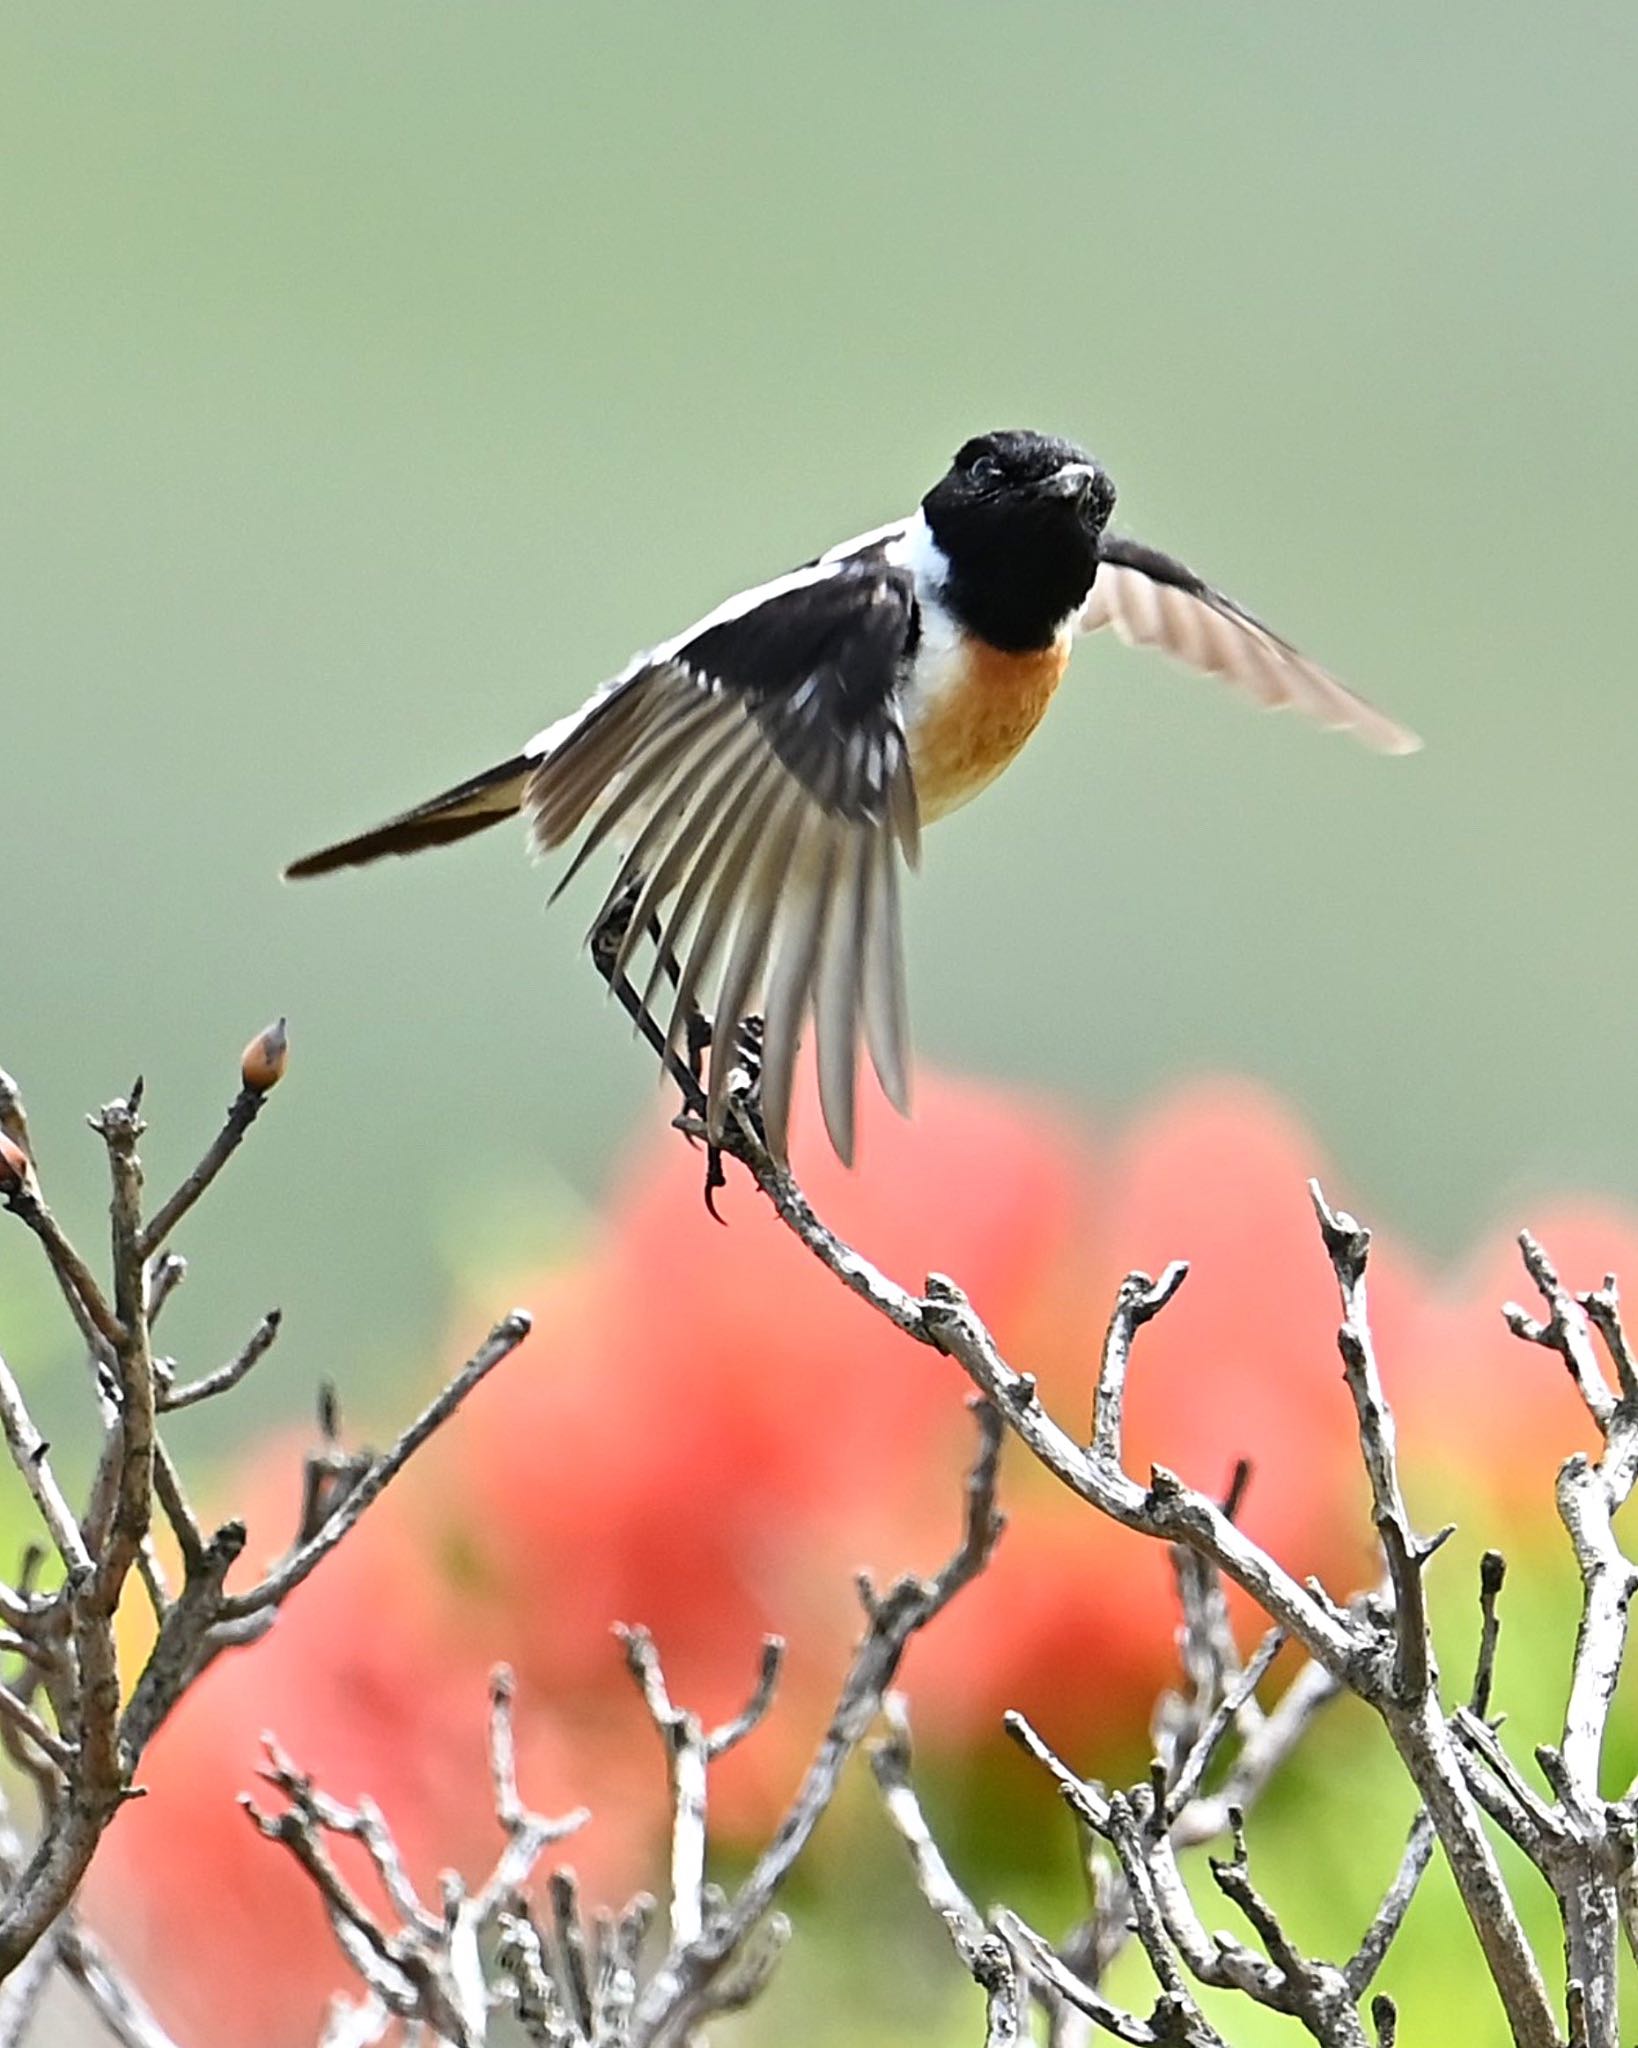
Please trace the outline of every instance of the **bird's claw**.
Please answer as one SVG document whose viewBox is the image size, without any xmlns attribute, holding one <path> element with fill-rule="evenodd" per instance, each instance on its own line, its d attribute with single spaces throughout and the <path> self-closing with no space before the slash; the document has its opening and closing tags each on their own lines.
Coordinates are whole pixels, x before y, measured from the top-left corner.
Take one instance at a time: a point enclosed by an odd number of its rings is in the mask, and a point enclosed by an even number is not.
<svg viewBox="0 0 1638 2048">
<path fill-rule="evenodd" d="M 760 1101 L 764 1028 L 762 1018 L 746 1017 L 739 1026 L 735 1047 L 735 1068 L 729 1079 L 730 1114 L 744 1126 L 760 1149 L 766 1150 L 767 1139 Z M 708 1213 L 719 1223 L 727 1221 L 716 1208 L 715 1195 L 727 1182 L 723 1159 L 735 1149 L 731 1141 L 727 1145 L 706 1133 L 706 1171 L 703 1196 Z M 700 1019 L 708 1032 L 709 1020 Z"/>
</svg>

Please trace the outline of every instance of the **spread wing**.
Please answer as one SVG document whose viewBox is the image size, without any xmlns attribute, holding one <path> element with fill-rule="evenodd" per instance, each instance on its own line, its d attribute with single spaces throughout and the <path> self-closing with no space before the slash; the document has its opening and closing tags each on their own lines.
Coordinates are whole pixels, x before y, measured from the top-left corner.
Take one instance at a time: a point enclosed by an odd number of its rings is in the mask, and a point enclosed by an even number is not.
<svg viewBox="0 0 1638 2048">
<path fill-rule="evenodd" d="M 1126 644 L 1157 647 L 1200 672 L 1225 677 L 1267 708 L 1293 706 L 1328 727 L 1350 731 L 1370 746 L 1391 754 L 1415 751 L 1421 743 L 1415 735 L 1373 707 L 1230 598 L 1211 587 L 1176 560 L 1127 536 L 1105 535 L 1095 581 L 1079 623 L 1084 632 L 1108 626 Z"/>
<path fill-rule="evenodd" d="M 765 1022 L 761 1100 L 771 1151 L 785 1157 L 795 1059 L 808 1016 L 814 1018 L 823 1117 L 838 1154 L 851 1160 L 860 1026 L 885 1092 L 901 1111 L 908 1107 L 908 1043 L 899 907 L 899 861 L 917 858 L 918 812 L 898 703 L 900 669 L 918 629 L 910 572 L 875 558 L 819 563 L 741 597 L 640 661 L 568 731 L 547 733 L 523 796 L 540 846 L 553 849 L 586 829 L 561 889 L 599 846 L 612 841 L 623 853 L 595 924 L 626 901 L 633 906 L 615 964 L 624 972 L 645 940 L 653 945 L 642 995 L 651 1009 L 670 962 L 679 972 L 668 1029 L 678 1044 L 692 1003 L 700 999 L 715 1020 L 708 1084 L 709 1124 L 720 1131 L 740 1021 L 760 1008 Z"/>
</svg>

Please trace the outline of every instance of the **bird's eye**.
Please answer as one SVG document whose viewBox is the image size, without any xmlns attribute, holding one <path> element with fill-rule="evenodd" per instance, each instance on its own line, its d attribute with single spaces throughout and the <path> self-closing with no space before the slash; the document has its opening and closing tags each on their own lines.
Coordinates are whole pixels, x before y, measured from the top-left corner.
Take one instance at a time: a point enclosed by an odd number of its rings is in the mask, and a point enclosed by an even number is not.
<svg viewBox="0 0 1638 2048">
<path fill-rule="evenodd" d="M 979 455 L 969 466 L 968 474 L 971 481 L 979 486 L 988 487 L 1000 483 L 1003 473 L 1001 465 L 992 455 Z"/>
</svg>

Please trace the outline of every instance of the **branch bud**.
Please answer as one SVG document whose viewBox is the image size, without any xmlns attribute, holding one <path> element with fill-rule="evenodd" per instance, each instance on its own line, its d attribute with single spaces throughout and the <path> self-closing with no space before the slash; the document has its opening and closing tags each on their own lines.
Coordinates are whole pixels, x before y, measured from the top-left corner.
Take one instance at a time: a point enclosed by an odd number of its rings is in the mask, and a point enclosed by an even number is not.
<svg viewBox="0 0 1638 2048">
<path fill-rule="evenodd" d="M 241 1060 L 241 1074 L 244 1087 L 258 1094 L 264 1094 L 273 1088 L 283 1076 L 287 1066 L 289 1041 L 285 1018 L 281 1017 L 253 1038 L 244 1049 Z"/>
<path fill-rule="evenodd" d="M 0 1197 L 8 1198 L 26 1190 L 32 1185 L 32 1165 L 27 1153 L 19 1143 L 0 1131 Z"/>
</svg>

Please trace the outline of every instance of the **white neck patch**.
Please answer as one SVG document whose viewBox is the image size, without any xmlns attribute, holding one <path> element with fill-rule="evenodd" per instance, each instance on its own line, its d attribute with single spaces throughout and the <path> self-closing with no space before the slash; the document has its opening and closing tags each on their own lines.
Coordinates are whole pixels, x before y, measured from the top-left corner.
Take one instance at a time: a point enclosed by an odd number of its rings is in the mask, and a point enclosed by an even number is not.
<svg viewBox="0 0 1638 2048">
<path fill-rule="evenodd" d="M 947 556 L 933 534 L 920 507 L 904 525 L 901 537 L 888 548 L 888 558 L 908 568 L 914 577 L 918 594 L 939 596 L 949 581 L 950 564 Z"/>
</svg>

